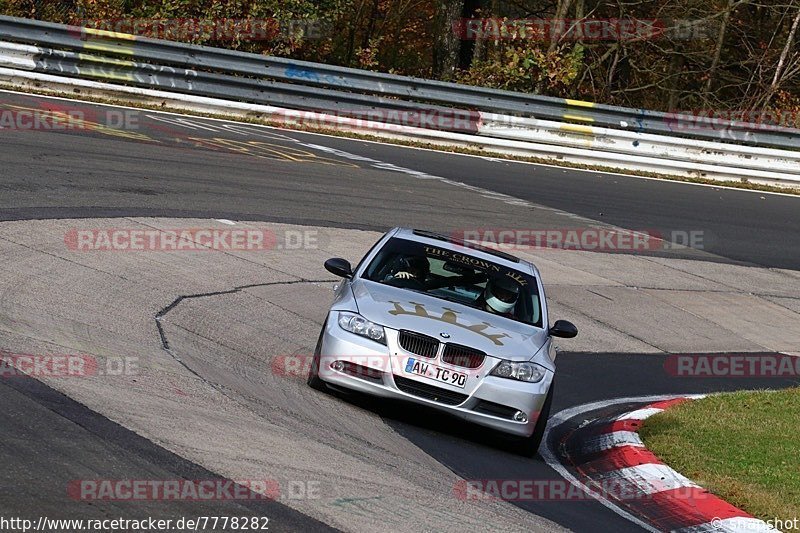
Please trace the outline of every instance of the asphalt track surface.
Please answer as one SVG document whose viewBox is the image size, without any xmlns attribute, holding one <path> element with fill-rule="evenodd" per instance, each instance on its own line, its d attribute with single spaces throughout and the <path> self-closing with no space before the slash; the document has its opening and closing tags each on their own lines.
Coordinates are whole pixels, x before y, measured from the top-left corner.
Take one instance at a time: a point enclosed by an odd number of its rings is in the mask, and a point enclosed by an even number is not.
<svg viewBox="0 0 800 533">
<path fill-rule="evenodd" d="M 703 231 L 705 250 L 730 262 L 769 267 L 796 269 L 800 266 L 800 254 L 791 251 L 800 249 L 800 215 L 797 198 L 748 191 L 696 185 L 664 180 L 650 180 L 629 176 L 596 172 L 583 172 L 557 167 L 488 160 L 480 157 L 458 157 L 434 151 L 405 149 L 378 143 L 363 143 L 356 148 L 342 139 L 331 139 L 325 143 L 333 147 L 492 190 L 608 224 L 632 230 L 658 232 L 666 236 L 674 232 Z"/>
<path fill-rule="evenodd" d="M 3 140 L 0 191 L 0 220 L 141 216 L 231 218 L 382 230 L 399 224 L 447 231 L 467 227 L 580 227 L 586 219 L 636 230 L 704 230 L 708 260 L 800 269 L 800 211 L 797 198 L 496 161 L 250 126 L 220 131 L 220 123 L 195 118 L 177 125 L 172 118 L 146 112 L 137 114 L 136 139 L 100 131 L 0 131 Z M 18 487 L 23 473 L 32 481 L 71 476 L 78 461 L 92 465 L 107 477 L 118 471 L 135 478 L 136 468 L 189 477 L 203 470 L 148 443 L 36 383 L 0 384 L 2 435 L 21 435 L 0 448 L 4 464 L 16 464 L 1 476 L 3 511 L 37 514 L 59 508 L 61 501 L 39 496 L 47 491 L 44 483 L 25 498 L 3 500 Z M 665 379 L 664 356 L 606 354 L 574 355 L 560 354 L 554 412 L 583 403 L 610 398 L 660 394 L 680 394 L 790 386 L 792 381 L 771 379 Z M 524 459 L 494 447 L 494 436 L 432 413 L 425 416 L 393 403 L 376 403 L 354 395 L 343 399 L 380 414 L 387 424 L 454 472 L 467 479 L 559 479 L 540 458 Z M 578 502 L 517 502 L 519 506 L 576 531 L 632 531 L 640 529 L 594 501 Z M 525 221 L 504 214 L 475 189 L 454 190 L 453 195 L 431 195 L 425 185 L 430 176 L 438 176 L 534 202 Z M 0 104 L 39 109 L 82 110 L 88 119 L 103 124 L 105 107 L 0 92 Z M 48 426 L 67 421 L 75 438 L 52 442 L 53 454 L 33 453 L 36 443 L 48 440 Z M 285 517 L 284 524 L 307 530 L 326 527 L 277 504 L 271 504 L 268 515 Z M 81 443 L 79 450 L 115 445 L 126 451 L 116 465 L 104 452 L 78 459 L 70 443 Z M 385 163 L 426 174 L 417 183 Z M 100 504 L 92 512 L 106 513 L 119 508 Z M 24 413 L 36 418 L 37 424 L 23 424 Z M 311 145 L 331 148 L 342 152 L 320 151 Z M 169 508 L 169 513 L 186 514 L 184 509 Z M 670 251 L 670 256 L 681 257 L 684 251 Z M 232 514 L 236 509 L 214 509 Z"/>
<path fill-rule="evenodd" d="M 167 451 L 33 379 L 18 377 L 0 380 L 0 402 L 3 412 L 0 421 L 2 475 L 0 479 L 0 508 L 6 518 L 13 516 L 36 520 L 40 515 L 52 519 L 91 519 L 124 518 L 129 520 L 170 519 L 176 522 L 183 517 L 217 516 L 240 517 L 244 516 L 267 517 L 271 522 L 269 529 L 277 531 L 335 531 L 330 527 L 270 499 L 226 501 L 155 501 L 87 502 L 69 497 L 63 488 L 75 479 L 159 479 L 216 480 L 222 486 L 224 479 Z"/>
<path fill-rule="evenodd" d="M 696 185 L 485 159 L 302 133 L 242 126 L 226 131 L 217 121 L 183 118 L 187 125 L 177 124 L 175 116 L 133 111 L 132 132 L 138 139 L 89 130 L 37 131 L 2 131 L 4 161 L 0 220 L 113 216 L 220 217 L 379 230 L 398 225 L 419 225 L 435 230 L 474 228 L 476 218 L 491 228 L 560 228 L 581 226 L 573 220 L 555 217 L 553 213 L 533 208 L 527 220 L 504 220 L 503 213 L 483 212 L 479 197 L 469 204 L 454 204 L 457 199 L 421 197 L 394 173 L 365 162 L 298 146 L 296 141 L 335 149 L 358 156 L 502 193 L 591 220 L 639 231 L 656 231 L 668 237 L 672 231 L 703 231 L 705 251 L 726 261 L 769 267 L 800 269 L 800 211 L 796 197 Z M 89 122 L 108 123 L 105 107 L 0 92 L 0 100 L 8 110 L 9 105 L 66 112 L 81 111 Z"/>
</svg>

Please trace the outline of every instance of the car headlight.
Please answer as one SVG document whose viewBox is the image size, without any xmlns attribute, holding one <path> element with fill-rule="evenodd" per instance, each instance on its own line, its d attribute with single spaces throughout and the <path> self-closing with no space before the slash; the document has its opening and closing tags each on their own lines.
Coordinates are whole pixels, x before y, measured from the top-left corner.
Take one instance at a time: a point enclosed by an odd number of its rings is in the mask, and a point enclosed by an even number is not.
<svg viewBox="0 0 800 533">
<path fill-rule="evenodd" d="M 362 336 L 385 345 L 386 341 L 385 332 L 383 326 L 374 323 L 355 313 L 345 312 L 339 312 L 338 324 L 341 328 L 352 333 Z"/>
<path fill-rule="evenodd" d="M 514 379 L 526 382 L 535 383 L 541 381 L 545 375 L 546 369 L 537 364 L 529 362 L 519 362 L 503 361 L 495 367 L 489 375 L 505 378 Z"/>
</svg>

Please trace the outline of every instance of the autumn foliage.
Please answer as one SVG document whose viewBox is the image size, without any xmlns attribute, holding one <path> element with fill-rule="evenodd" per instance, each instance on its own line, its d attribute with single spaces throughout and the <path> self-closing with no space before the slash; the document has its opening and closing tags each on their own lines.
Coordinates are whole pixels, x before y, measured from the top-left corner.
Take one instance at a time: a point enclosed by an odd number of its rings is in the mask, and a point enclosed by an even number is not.
<svg viewBox="0 0 800 533">
<path fill-rule="evenodd" d="M 620 105 L 661 110 L 741 110 L 753 113 L 776 109 L 797 123 L 800 110 L 800 3 L 791 0 L 764 2 L 745 0 L 655 0 L 647 2 L 580 0 L 277 0 L 66 0 L 59 3 L 37 0 L 0 0 L 0 13 L 66 23 L 105 19 L 272 20 L 281 29 L 268 39 L 236 38 L 219 39 L 210 33 L 198 33 L 182 39 L 195 43 L 415 76 Z M 603 24 L 616 27 L 650 23 L 657 31 L 620 37 L 608 32 L 591 33 Z M 491 20 L 493 31 L 474 23 L 483 30 L 465 35 L 465 21 Z M 565 21 L 572 33 L 551 32 L 554 22 Z M 310 33 L 311 22 L 319 34 Z"/>
</svg>

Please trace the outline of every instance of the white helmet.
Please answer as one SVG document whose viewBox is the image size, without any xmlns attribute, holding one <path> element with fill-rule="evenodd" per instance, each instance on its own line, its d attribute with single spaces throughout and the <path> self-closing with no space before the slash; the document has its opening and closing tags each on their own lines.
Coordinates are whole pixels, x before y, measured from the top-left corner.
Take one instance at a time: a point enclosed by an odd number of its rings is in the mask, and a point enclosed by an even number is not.
<svg viewBox="0 0 800 533">
<path fill-rule="evenodd" d="M 514 308 L 519 296 L 520 288 L 518 284 L 510 279 L 500 278 L 491 278 L 487 284 L 484 295 L 486 303 L 491 309 L 498 313 L 508 313 Z"/>
</svg>

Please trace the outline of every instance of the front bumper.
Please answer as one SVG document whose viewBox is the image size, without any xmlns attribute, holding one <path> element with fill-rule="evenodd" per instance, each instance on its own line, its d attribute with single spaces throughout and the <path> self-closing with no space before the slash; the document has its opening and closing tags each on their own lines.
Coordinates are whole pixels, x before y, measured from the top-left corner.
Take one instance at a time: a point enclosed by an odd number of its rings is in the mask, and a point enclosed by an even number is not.
<svg viewBox="0 0 800 533">
<path fill-rule="evenodd" d="M 397 342 L 397 332 L 386 328 L 388 347 L 341 329 L 334 315 L 327 322 L 322 337 L 319 376 L 326 383 L 376 396 L 407 401 L 427 406 L 470 422 L 516 436 L 527 437 L 532 434 L 553 379 L 553 372 L 547 371 L 545 377 L 539 383 L 529 383 L 487 375 L 500 360 L 488 356 L 480 368 L 472 370 L 450 365 L 438 359 L 424 360 L 438 366 L 469 374 L 468 386 L 461 390 L 404 372 L 404 360 L 415 355 L 404 351 Z M 518 411 L 524 413 L 528 419 L 524 422 L 513 420 L 511 416 Z M 346 361 L 346 368 L 338 371 L 331 366 L 336 361 Z M 412 382 L 404 381 L 406 391 L 399 388 L 395 376 Z M 437 389 L 442 392 L 442 399 L 432 399 Z M 353 372 L 354 364 L 360 365 L 361 371 Z M 365 367 L 372 370 L 364 372 Z"/>
</svg>

